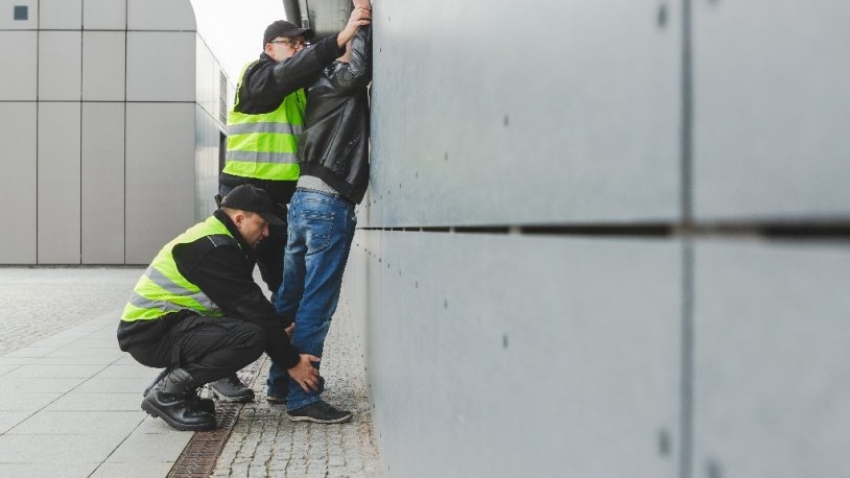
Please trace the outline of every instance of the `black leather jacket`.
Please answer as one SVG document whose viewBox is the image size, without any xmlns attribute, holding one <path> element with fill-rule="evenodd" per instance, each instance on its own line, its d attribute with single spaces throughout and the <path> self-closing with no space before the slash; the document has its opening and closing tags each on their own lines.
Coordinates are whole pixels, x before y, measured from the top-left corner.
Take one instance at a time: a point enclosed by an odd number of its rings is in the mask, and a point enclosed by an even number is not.
<svg viewBox="0 0 850 478">
<path fill-rule="evenodd" d="M 304 131 L 299 139 L 299 158 L 301 166 L 301 175 L 317 176 L 342 195 L 356 203 L 361 202 L 368 186 L 369 172 L 369 107 L 367 86 L 371 78 L 371 26 L 359 27 L 353 39 L 350 63 L 337 62 L 325 69 L 323 74 L 307 89 L 307 105 Z"/>
</svg>

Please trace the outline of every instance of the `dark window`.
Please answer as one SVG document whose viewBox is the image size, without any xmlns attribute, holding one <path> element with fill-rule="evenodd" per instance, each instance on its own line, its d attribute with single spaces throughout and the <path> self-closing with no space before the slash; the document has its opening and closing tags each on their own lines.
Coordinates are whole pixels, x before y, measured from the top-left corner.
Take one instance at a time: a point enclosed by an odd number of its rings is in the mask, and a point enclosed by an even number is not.
<svg viewBox="0 0 850 478">
<path fill-rule="evenodd" d="M 24 5 L 25 6 L 17 5 L 14 8 L 14 21 L 24 21 L 28 20 L 28 6 Z"/>
</svg>

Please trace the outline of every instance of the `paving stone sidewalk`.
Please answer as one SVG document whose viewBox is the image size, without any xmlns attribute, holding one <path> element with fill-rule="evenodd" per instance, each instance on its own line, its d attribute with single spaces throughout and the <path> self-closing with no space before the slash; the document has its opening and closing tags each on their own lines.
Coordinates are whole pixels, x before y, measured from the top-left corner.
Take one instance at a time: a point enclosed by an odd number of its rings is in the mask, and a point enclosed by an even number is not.
<svg viewBox="0 0 850 478">
<path fill-rule="evenodd" d="M 4 355 L 51 336 L 123 306 L 136 282 L 143 272 L 144 267 L 86 268 L 52 267 L 29 268 L 17 267 L 0 267 L 0 356 Z"/>
<path fill-rule="evenodd" d="M 352 330 L 347 300 L 343 295 L 327 339 L 321 371 L 326 380 L 325 399 L 331 404 L 355 412 L 352 421 L 344 424 L 324 425 L 288 421 L 283 405 L 269 404 L 265 399 L 265 382 L 271 361 L 266 359 L 253 386 L 258 400 L 245 406 L 213 473 L 212 477 L 334 477 L 369 478 L 382 476 L 379 456 L 374 443 L 371 416 L 364 373 L 360 364 L 361 351 Z"/>
</svg>

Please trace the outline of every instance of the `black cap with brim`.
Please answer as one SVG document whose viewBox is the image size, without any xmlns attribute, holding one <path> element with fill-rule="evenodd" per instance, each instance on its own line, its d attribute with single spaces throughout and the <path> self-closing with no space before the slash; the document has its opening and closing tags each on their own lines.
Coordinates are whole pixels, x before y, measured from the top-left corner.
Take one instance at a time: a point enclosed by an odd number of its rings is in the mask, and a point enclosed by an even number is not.
<svg viewBox="0 0 850 478">
<path fill-rule="evenodd" d="M 275 205 L 266 191 L 249 184 L 245 184 L 236 187 L 227 194 L 221 201 L 221 207 L 257 213 L 270 224 L 278 226 L 286 225 L 276 213 Z"/>
<path fill-rule="evenodd" d="M 289 22 L 281 20 L 278 20 L 269 25 L 264 32 L 263 41 L 263 46 L 270 42 L 276 38 L 281 37 L 290 38 L 299 36 L 303 36 L 307 40 L 311 39 L 314 35 L 314 33 L 311 29 L 305 28 L 301 28 Z"/>
</svg>

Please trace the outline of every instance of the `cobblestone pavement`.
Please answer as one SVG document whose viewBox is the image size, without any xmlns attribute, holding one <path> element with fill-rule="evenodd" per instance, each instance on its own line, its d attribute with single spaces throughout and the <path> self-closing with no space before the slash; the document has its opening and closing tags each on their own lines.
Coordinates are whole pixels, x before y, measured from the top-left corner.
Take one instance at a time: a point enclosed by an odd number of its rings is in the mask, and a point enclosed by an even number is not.
<svg viewBox="0 0 850 478">
<path fill-rule="evenodd" d="M 325 425 L 288 421 L 284 405 L 272 405 L 265 401 L 265 381 L 271 361 L 266 359 L 253 385 L 257 399 L 244 407 L 228 442 L 218 460 L 212 477 L 332 477 L 369 478 L 381 476 L 380 462 L 373 438 L 373 430 L 364 374 L 360 364 L 360 350 L 351 330 L 347 304 L 343 295 L 327 339 L 322 366 L 322 372 L 326 380 L 325 400 L 334 405 L 355 412 L 351 422 L 343 424 Z"/>
<path fill-rule="evenodd" d="M 67 268 L 46 268 L 0 267 L 0 356 L 21 348 L 103 314 L 123 307 L 134 285 L 143 272 L 142 267 L 88 268 L 79 267 Z"/>
</svg>

